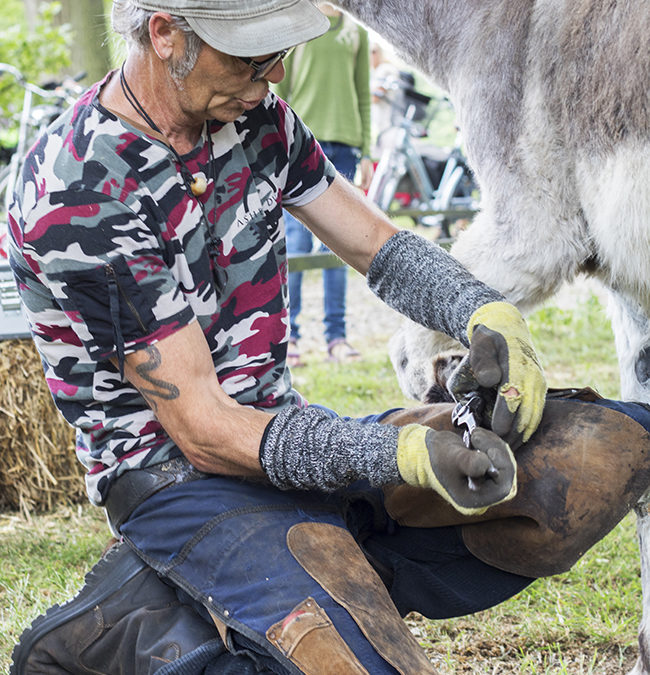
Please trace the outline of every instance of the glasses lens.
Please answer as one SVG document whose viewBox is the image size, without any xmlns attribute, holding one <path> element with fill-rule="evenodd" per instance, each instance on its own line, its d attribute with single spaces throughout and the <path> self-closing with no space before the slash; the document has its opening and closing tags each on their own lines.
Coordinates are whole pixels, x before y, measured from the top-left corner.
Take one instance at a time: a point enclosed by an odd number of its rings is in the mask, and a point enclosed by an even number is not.
<svg viewBox="0 0 650 675">
<path fill-rule="evenodd" d="M 284 50 L 278 53 L 266 60 L 261 62 L 256 62 L 252 60 L 248 63 L 255 71 L 251 79 L 253 82 L 261 80 L 276 67 L 278 63 L 284 59 L 292 50 L 292 48 L 290 49 Z"/>
</svg>

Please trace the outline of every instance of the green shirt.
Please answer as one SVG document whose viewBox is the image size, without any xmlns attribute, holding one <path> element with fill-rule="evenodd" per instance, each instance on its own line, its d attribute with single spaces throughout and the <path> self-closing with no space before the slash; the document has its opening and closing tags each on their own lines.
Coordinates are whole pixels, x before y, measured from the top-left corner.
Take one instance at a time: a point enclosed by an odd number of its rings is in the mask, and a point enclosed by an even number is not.
<svg viewBox="0 0 650 675">
<path fill-rule="evenodd" d="M 362 156 L 369 156 L 371 137 L 368 32 L 350 18 L 343 15 L 339 17 L 330 17 L 330 30 L 320 37 L 296 48 L 285 60 L 286 75 L 283 81 L 273 87 L 274 91 L 291 105 L 319 141 L 337 142 L 360 148 Z"/>
</svg>

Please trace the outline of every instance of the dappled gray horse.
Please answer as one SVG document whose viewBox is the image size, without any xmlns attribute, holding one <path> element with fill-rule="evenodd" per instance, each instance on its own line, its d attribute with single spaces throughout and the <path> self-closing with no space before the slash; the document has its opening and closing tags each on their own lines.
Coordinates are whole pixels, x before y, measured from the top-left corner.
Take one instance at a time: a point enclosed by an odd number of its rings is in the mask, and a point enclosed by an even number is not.
<svg viewBox="0 0 650 675">
<path fill-rule="evenodd" d="M 401 54 L 450 94 L 465 141 L 467 154 L 481 189 L 482 208 L 471 227 L 460 235 L 451 252 L 476 275 L 526 311 L 555 293 L 561 285 L 583 272 L 598 278 L 609 291 L 611 316 L 620 368 L 622 399 L 650 402 L 650 59 L 650 3 L 637 0 L 455 0 L 335 0 L 339 5 L 390 41 Z M 422 400 L 432 381 L 431 363 L 436 353 L 450 345 L 446 338 L 409 323 L 391 340 L 391 356 L 403 391 Z M 645 602 L 640 637 L 640 656 L 634 675 L 650 674 L 650 523 L 645 506 L 638 506 Z"/>
</svg>

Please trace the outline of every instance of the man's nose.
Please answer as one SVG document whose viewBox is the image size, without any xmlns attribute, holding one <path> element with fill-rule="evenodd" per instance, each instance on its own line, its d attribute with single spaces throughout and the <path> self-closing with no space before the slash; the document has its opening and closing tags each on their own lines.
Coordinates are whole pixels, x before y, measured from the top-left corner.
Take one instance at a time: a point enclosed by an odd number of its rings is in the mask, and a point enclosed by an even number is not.
<svg viewBox="0 0 650 675">
<path fill-rule="evenodd" d="M 284 78 L 286 73 L 283 61 L 279 61 L 265 76 L 264 78 L 271 83 L 276 84 L 280 82 Z"/>
</svg>

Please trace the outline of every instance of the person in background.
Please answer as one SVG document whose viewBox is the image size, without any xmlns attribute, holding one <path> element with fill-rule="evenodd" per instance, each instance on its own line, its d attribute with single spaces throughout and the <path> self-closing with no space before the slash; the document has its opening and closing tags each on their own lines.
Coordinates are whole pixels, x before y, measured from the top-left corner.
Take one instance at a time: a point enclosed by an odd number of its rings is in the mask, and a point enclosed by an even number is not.
<svg viewBox="0 0 650 675">
<path fill-rule="evenodd" d="M 275 93 L 287 101 L 312 131 L 326 155 L 343 176 L 352 182 L 359 168 L 361 189 L 367 190 L 372 179 L 373 165 L 370 158 L 371 126 L 369 42 L 367 31 L 329 3 L 320 3 L 319 8 L 329 18 L 330 28 L 322 37 L 298 47 L 285 61 L 286 78 L 274 87 Z M 360 353 L 347 341 L 345 313 L 346 309 L 347 267 L 341 266 L 323 270 L 324 328 L 328 359 L 336 362 L 359 359 Z M 291 333 L 288 359 L 291 368 L 303 366 L 298 346 L 300 331 L 298 320 L 302 305 L 302 272 L 291 272 L 289 276 L 290 313 Z M 289 255 L 311 253 L 314 244 L 312 233 L 297 219 L 285 212 L 287 251 Z M 319 249 L 322 253 L 330 250 L 322 243 Z"/>
</svg>

